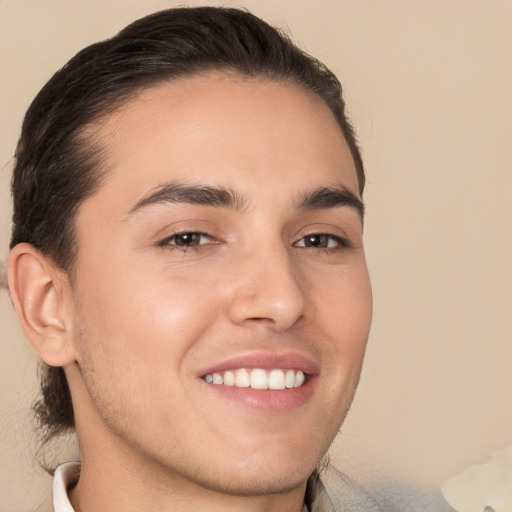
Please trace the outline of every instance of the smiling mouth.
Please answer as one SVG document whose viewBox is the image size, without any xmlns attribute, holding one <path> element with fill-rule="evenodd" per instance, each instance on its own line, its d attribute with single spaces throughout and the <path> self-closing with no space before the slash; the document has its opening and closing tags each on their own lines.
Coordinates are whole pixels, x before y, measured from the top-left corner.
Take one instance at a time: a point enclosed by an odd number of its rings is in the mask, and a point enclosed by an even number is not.
<svg viewBox="0 0 512 512">
<path fill-rule="evenodd" d="M 209 373 L 202 377 L 207 383 L 216 385 L 243 388 L 250 388 L 258 390 L 283 390 L 301 387 L 307 381 L 307 376 L 302 370 L 286 369 L 273 369 L 268 371 L 260 368 L 255 368 L 250 371 L 244 368 L 240 369 Z"/>
</svg>

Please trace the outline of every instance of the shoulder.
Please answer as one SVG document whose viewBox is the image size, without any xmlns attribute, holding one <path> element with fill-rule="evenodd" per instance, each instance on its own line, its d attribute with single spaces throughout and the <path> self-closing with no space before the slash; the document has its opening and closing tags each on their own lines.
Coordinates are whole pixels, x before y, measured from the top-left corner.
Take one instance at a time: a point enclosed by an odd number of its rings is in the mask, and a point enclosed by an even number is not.
<svg viewBox="0 0 512 512">
<path fill-rule="evenodd" d="M 454 512 L 438 490 L 423 489 L 413 485 L 393 479 L 382 479 L 359 482 L 331 467 L 321 474 L 319 481 L 319 488 L 318 495 L 324 494 L 323 500 L 330 502 L 330 510 L 336 512 Z M 325 507 L 317 508 L 318 512 L 326 510 Z M 314 507 L 311 512 L 316 512 Z"/>
</svg>

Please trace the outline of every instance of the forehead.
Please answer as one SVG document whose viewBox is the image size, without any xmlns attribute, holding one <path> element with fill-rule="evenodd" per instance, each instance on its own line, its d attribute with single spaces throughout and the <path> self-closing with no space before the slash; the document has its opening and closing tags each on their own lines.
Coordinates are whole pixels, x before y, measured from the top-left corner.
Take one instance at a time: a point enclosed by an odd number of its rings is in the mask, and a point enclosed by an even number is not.
<svg viewBox="0 0 512 512">
<path fill-rule="evenodd" d="M 311 187 L 341 183 L 357 195 L 357 178 L 352 158 L 343 136 L 332 113 L 319 97 L 292 84 L 218 74 L 193 77 L 148 88 L 103 121 L 94 134 L 103 149 L 107 177 L 103 189 L 115 189 L 118 196 L 126 196 L 127 200 L 136 201 L 144 192 L 171 180 L 237 187 L 250 192 L 259 188 L 269 191 L 273 188 L 293 185 Z"/>
</svg>

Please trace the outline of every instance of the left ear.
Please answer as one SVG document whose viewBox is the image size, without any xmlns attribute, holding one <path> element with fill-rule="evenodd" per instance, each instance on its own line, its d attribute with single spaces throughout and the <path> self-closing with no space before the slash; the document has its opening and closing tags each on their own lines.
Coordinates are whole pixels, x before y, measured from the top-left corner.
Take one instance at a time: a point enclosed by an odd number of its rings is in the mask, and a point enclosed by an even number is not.
<svg viewBox="0 0 512 512">
<path fill-rule="evenodd" d="M 73 314 L 71 290 L 68 276 L 62 270 L 58 269 L 50 258 L 42 254 L 30 244 L 22 243 L 15 246 L 10 252 L 8 262 L 8 281 L 11 298 L 25 335 L 44 362 L 51 366 L 65 366 L 76 361 L 72 328 Z"/>
</svg>

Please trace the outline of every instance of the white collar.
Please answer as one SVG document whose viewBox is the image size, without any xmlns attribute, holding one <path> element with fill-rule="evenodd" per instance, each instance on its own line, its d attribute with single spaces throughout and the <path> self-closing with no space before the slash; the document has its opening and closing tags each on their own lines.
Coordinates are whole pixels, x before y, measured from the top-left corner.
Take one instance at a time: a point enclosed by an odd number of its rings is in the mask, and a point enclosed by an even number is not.
<svg viewBox="0 0 512 512">
<path fill-rule="evenodd" d="M 54 477 L 53 484 L 53 494 L 54 512 L 75 512 L 69 500 L 67 491 L 69 487 L 76 483 L 80 470 L 80 464 L 77 462 L 68 462 L 57 467 Z"/>
</svg>

